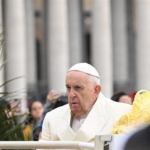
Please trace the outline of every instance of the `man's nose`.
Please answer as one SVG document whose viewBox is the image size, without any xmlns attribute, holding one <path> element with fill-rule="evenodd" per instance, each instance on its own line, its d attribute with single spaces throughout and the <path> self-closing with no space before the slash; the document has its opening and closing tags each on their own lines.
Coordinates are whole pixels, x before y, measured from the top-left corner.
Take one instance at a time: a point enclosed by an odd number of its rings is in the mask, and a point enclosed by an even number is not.
<svg viewBox="0 0 150 150">
<path fill-rule="evenodd" d="M 72 89 L 71 89 L 69 94 L 70 98 L 72 98 L 76 96 L 75 91 Z"/>
</svg>

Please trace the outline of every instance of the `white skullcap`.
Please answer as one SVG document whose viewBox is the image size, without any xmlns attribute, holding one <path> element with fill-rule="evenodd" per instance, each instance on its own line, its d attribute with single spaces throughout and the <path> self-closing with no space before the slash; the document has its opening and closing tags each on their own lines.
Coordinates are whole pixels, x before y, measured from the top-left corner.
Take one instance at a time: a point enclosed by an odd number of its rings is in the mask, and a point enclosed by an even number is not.
<svg viewBox="0 0 150 150">
<path fill-rule="evenodd" d="M 96 69 L 91 65 L 87 63 L 78 63 L 76 64 L 69 69 L 68 72 L 73 71 L 78 71 L 94 76 L 100 78 L 100 77 Z"/>
</svg>

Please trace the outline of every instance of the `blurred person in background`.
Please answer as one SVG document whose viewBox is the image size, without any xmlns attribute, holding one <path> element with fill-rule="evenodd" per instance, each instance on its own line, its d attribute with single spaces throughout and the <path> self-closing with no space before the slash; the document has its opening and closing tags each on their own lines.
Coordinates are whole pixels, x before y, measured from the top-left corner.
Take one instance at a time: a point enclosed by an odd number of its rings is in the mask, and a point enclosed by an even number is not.
<svg viewBox="0 0 150 150">
<path fill-rule="evenodd" d="M 45 108 L 44 111 L 43 119 L 45 115 L 45 114 L 53 109 L 57 108 L 58 107 L 62 106 L 68 103 L 67 97 L 65 93 L 61 94 L 60 94 L 54 90 L 52 90 L 48 93 L 47 98 L 47 100 L 45 106 L 43 107 Z"/>
<path fill-rule="evenodd" d="M 132 105 L 133 101 L 133 100 L 126 92 L 122 91 L 118 91 L 114 93 L 111 98 L 112 100 L 117 102 L 126 103 Z"/>
<path fill-rule="evenodd" d="M 35 102 L 32 102 L 30 107 L 29 108 L 29 113 L 26 123 L 25 127 L 23 131 L 24 131 L 24 134 L 25 140 L 32 140 L 33 138 L 32 132 L 35 126 L 36 126 L 41 122 L 43 113 L 44 112 L 44 108 L 42 103 L 38 101 L 33 101 Z"/>
</svg>

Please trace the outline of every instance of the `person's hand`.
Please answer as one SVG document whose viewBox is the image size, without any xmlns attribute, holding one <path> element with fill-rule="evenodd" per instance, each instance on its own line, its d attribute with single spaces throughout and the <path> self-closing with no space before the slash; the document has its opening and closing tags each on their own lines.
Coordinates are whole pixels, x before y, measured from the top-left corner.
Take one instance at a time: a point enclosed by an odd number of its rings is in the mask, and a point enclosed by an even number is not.
<svg viewBox="0 0 150 150">
<path fill-rule="evenodd" d="M 47 98 L 47 100 L 51 102 L 52 103 L 56 103 L 57 99 L 58 101 L 59 95 L 56 91 L 52 90 L 48 93 Z"/>
</svg>

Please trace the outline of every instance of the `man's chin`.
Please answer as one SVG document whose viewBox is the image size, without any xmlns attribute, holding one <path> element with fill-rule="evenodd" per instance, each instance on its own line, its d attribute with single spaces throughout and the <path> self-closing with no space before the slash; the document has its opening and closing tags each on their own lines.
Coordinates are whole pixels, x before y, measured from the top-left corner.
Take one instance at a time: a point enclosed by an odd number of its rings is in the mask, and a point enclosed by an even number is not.
<svg viewBox="0 0 150 150">
<path fill-rule="evenodd" d="M 74 107 L 72 109 L 71 107 L 71 111 L 75 114 L 78 114 L 79 113 L 79 109 Z"/>
<path fill-rule="evenodd" d="M 75 115 L 76 116 L 80 117 L 80 116 L 84 115 L 84 113 L 76 109 L 72 109 L 72 111 Z"/>
</svg>

